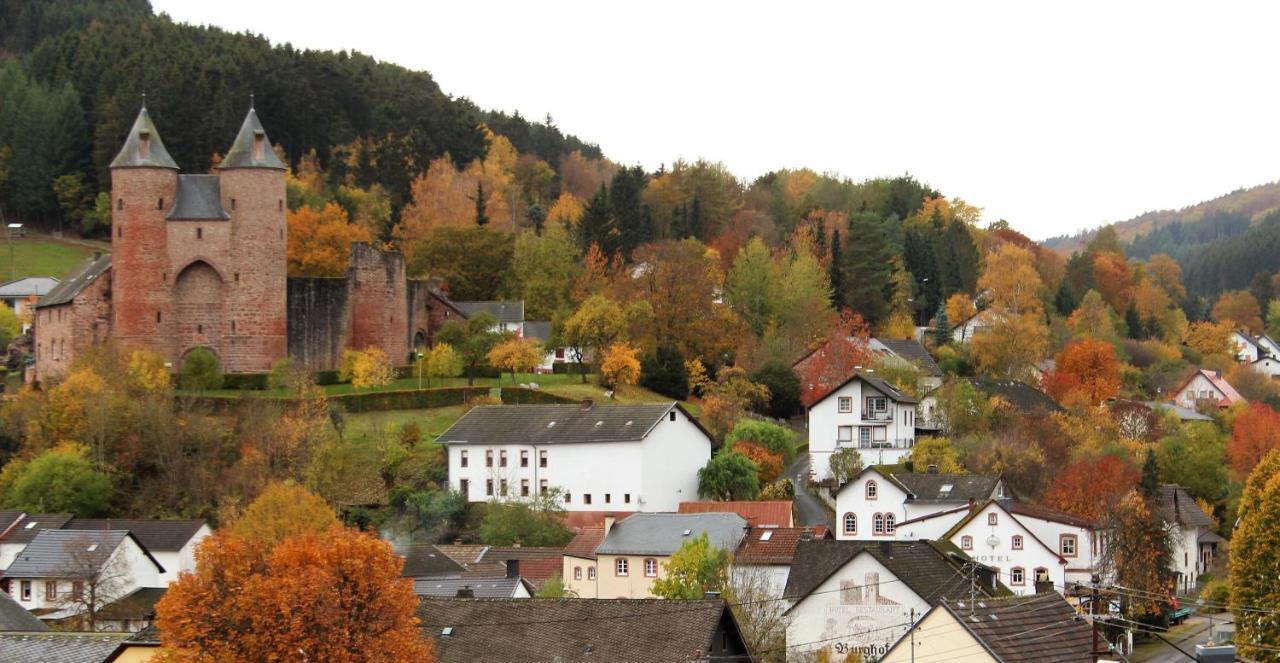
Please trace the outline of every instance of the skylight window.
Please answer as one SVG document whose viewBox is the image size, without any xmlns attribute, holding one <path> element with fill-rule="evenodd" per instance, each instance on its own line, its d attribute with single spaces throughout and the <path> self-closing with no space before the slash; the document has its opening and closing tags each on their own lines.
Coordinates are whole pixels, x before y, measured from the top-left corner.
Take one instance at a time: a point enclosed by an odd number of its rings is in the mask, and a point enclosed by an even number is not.
<svg viewBox="0 0 1280 663">
<path fill-rule="evenodd" d="M 31 529 L 38 523 L 34 521 L 27 523 L 27 524 L 24 529 Z"/>
<path fill-rule="evenodd" d="M 760 541 L 767 541 L 771 540 L 773 534 L 773 530 L 767 530 L 762 532 L 760 536 Z"/>
<path fill-rule="evenodd" d="M 946 484 L 940 487 L 940 493 L 949 493 L 953 488 L 953 484 Z"/>
<path fill-rule="evenodd" d="M 603 425 L 603 421 L 597 421 L 595 424 L 596 427 L 599 427 Z"/>
<path fill-rule="evenodd" d="M 690 536 L 691 534 L 691 529 L 685 529 L 683 532 L 682 536 Z"/>
<path fill-rule="evenodd" d="M 99 544 L 95 543 L 90 545 L 86 548 L 87 552 L 94 552 L 98 549 L 98 545 Z"/>
<path fill-rule="evenodd" d="M 552 428 L 556 425 L 556 421 L 552 421 L 548 423 L 547 426 L 548 429 Z"/>
</svg>

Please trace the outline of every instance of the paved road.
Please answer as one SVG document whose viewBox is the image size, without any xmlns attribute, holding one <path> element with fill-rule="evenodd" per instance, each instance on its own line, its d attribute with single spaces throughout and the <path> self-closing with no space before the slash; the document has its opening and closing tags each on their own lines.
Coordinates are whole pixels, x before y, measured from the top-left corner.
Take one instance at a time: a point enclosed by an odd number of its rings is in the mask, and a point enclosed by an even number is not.
<svg viewBox="0 0 1280 663">
<path fill-rule="evenodd" d="M 791 478 L 795 486 L 795 514 L 797 526 L 825 525 L 829 528 L 834 528 L 833 519 L 821 502 L 809 492 L 807 488 L 809 480 L 809 457 L 807 452 L 802 452 L 787 470 L 787 476 Z"/>
<path fill-rule="evenodd" d="M 1210 623 L 1208 616 L 1194 615 L 1187 620 L 1182 627 L 1178 627 L 1172 634 L 1164 634 L 1165 639 L 1184 652 L 1194 656 L 1196 644 L 1204 644 L 1209 638 Z M 1134 663 L 1185 663 L 1191 659 L 1168 644 L 1159 640 L 1136 646 L 1130 660 Z M 1220 623 L 1230 618 L 1228 614 L 1214 615 L 1215 622 Z"/>
</svg>

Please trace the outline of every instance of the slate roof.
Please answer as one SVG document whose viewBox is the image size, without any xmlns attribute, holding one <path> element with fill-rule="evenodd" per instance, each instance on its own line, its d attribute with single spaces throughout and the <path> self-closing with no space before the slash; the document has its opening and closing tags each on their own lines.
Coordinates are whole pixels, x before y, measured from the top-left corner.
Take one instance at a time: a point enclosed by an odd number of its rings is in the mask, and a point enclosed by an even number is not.
<svg viewBox="0 0 1280 663">
<path fill-rule="evenodd" d="M 494 577 L 477 577 L 470 574 L 457 577 L 424 578 L 414 579 L 414 593 L 420 597 L 443 598 L 456 598 L 459 590 L 470 589 L 476 598 L 494 599 L 499 598 L 512 598 L 521 584 L 531 596 L 534 589 L 522 578 Z"/>
<path fill-rule="evenodd" d="M 499 323 L 516 323 L 524 321 L 525 309 L 525 304 L 523 300 L 515 300 L 511 301 L 452 301 L 454 306 L 469 318 L 480 313 L 488 313 Z"/>
<path fill-rule="evenodd" d="M 463 573 L 465 569 L 462 565 L 443 553 L 435 545 L 427 544 L 412 544 L 399 548 L 395 551 L 404 558 L 404 564 L 401 575 L 408 577 L 416 577 L 446 575 L 455 575 Z"/>
<path fill-rule="evenodd" d="M 670 663 L 705 659 L 718 628 L 724 623 L 736 631 L 736 624 L 722 600 L 606 599 L 535 599 L 513 600 L 423 599 L 418 610 L 425 634 L 434 639 L 439 663 L 468 663 L 486 660 L 501 660 L 508 663 L 603 661 L 625 661 L 629 663 Z M 445 627 L 453 629 L 447 637 L 441 634 Z"/>
<path fill-rule="evenodd" d="M 1064 598 L 1055 591 L 1028 596 L 977 600 L 972 607 L 966 599 L 946 601 L 942 606 L 973 636 L 982 643 L 1001 663 L 1084 663 L 1092 660 L 1092 633 L 1088 622 L 1079 618 Z"/>
<path fill-rule="evenodd" d="M 872 338 L 873 344 L 877 343 L 883 346 L 895 355 L 907 361 L 918 365 L 925 376 L 934 377 L 943 377 L 943 372 L 922 344 L 915 340 Z"/>
<path fill-rule="evenodd" d="M 40 531 L 61 529 L 72 518 L 72 514 L 61 513 L 59 514 L 27 514 L 13 525 L 11 529 L 0 539 L 0 543 L 8 544 L 15 543 L 30 543 Z"/>
<path fill-rule="evenodd" d="M 20 520 L 26 514 L 20 510 L 0 510 L 0 536 L 2 536 L 12 525 Z"/>
<path fill-rule="evenodd" d="M 1099 526 L 1096 522 L 1042 505 L 1034 504 L 1008 499 L 998 500 L 1009 513 L 1060 523 L 1083 528 L 1095 528 Z M 976 514 L 981 509 L 975 509 Z"/>
<path fill-rule="evenodd" d="M 1162 519 L 1169 523 L 1177 523 L 1184 526 L 1212 528 L 1214 524 L 1211 518 L 1200 507 L 1183 486 L 1168 484 L 1160 486 L 1159 509 Z"/>
<path fill-rule="evenodd" d="M 144 104 L 125 138 L 124 144 L 110 164 L 109 168 L 137 168 L 141 167 L 178 169 L 178 166 L 167 151 L 155 126 Z M 143 134 L 148 135 L 149 153 L 144 155 L 141 147 Z"/>
<path fill-rule="evenodd" d="M 255 110 L 251 105 L 232 145 L 219 165 L 218 169 L 247 168 L 261 168 L 285 170 L 286 166 L 274 152 Z M 264 146 L 260 157 L 255 156 L 253 148 L 255 136 L 261 136 Z"/>
<path fill-rule="evenodd" d="M 48 626 L 42 621 L 23 607 L 5 592 L 0 592 L 0 632 L 41 632 L 49 630 Z"/>
<path fill-rule="evenodd" d="M 49 632 L 45 633 L 0 633 L 0 663 L 102 663 L 129 634 L 125 633 L 82 633 Z"/>
<path fill-rule="evenodd" d="M 784 596 L 797 602 L 810 594 L 829 578 L 857 556 L 865 552 L 882 564 L 900 581 L 931 605 L 936 605 L 945 597 L 968 597 L 970 589 L 969 577 L 962 572 L 962 565 L 970 559 L 952 544 L 946 541 L 904 541 L 812 540 L 798 542 Z M 995 591 L 978 582 L 979 590 L 989 595 Z"/>
<path fill-rule="evenodd" d="M 793 523 L 792 511 L 794 503 L 790 500 L 772 500 L 770 501 L 705 501 L 681 502 L 678 507 L 678 513 L 686 514 L 693 513 L 735 513 L 745 519 L 751 527 L 790 527 Z"/>
<path fill-rule="evenodd" d="M 130 532 L 122 530 L 100 531 L 46 529 L 39 531 L 35 537 L 15 558 L 5 572 L 6 577 L 44 577 L 57 576 L 67 572 L 69 563 L 68 556 L 74 551 L 76 555 L 85 555 L 75 564 L 86 563 L 103 564 L 126 538 L 137 540 Z M 145 546 L 138 544 L 162 572 L 164 568 L 147 552 Z M 96 549 L 89 550 L 96 543 Z"/>
<path fill-rule="evenodd" d="M 437 438 L 440 444 L 512 445 L 589 443 L 594 442 L 630 442 L 642 440 L 672 408 L 684 409 L 677 402 L 639 403 L 597 405 L 559 404 L 515 405 L 488 405 L 473 408 Z"/>
<path fill-rule="evenodd" d="M 32 295 L 41 296 L 45 295 L 58 285 L 59 279 L 50 277 L 27 277 L 0 284 L 0 298 L 10 298 L 27 297 Z"/>
<path fill-rule="evenodd" d="M 945 503 L 960 502 L 967 503 L 970 499 L 981 501 L 991 498 L 1000 480 L 999 475 L 970 475 L 911 473 L 895 473 L 891 473 L 891 478 L 904 487 L 914 498 L 914 502 L 929 503 Z M 942 489 L 950 485 L 949 491 Z"/>
<path fill-rule="evenodd" d="M 1025 383 L 1016 380 L 984 378 L 965 378 L 970 384 L 990 397 L 998 396 L 1019 411 L 1025 413 L 1041 410 L 1052 412 L 1064 411 L 1054 400 L 1044 393 Z"/>
<path fill-rule="evenodd" d="M 603 542 L 605 535 L 603 527 L 583 527 L 564 548 L 563 555 L 588 559 L 596 559 L 595 549 Z"/>
<path fill-rule="evenodd" d="M 635 513 L 624 520 L 616 523 L 596 550 L 597 555 L 609 554 L 640 555 L 670 555 L 680 548 L 685 541 L 698 537 L 705 532 L 711 545 L 731 551 L 736 550 L 745 533 L 747 521 L 736 514 L 722 513 L 687 514 L 652 513 Z"/>
<path fill-rule="evenodd" d="M 902 392 L 882 378 L 867 371 L 857 370 L 848 378 L 836 386 L 814 402 L 811 407 L 823 401 L 848 384 L 856 379 L 861 379 L 867 383 L 873 388 L 887 396 L 895 402 L 906 404 L 917 404 L 917 400 Z"/>
<path fill-rule="evenodd" d="M 525 321 L 523 328 L 523 337 L 537 340 L 545 344 L 551 339 L 552 331 L 552 323 L 549 321 Z"/>
<path fill-rule="evenodd" d="M 1143 404 L 1152 409 L 1166 410 L 1174 412 L 1179 419 L 1183 421 L 1213 421 L 1213 417 L 1174 404 L 1155 401 L 1142 401 Z"/>
<path fill-rule="evenodd" d="M 830 536 L 829 532 L 815 533 L 812 527 L 772 527 L 770 528 L 752 528 L 743 539 L 734 556 L 734 563 L 738 565 L 793 565 L 797 544 L 806 538 L 819 539 Z"/>
<path fill-rule="evenodd" d="M 136 589 L 129 594 L 101 608 L 98 614 L 98 618 L 108 620 L 126 620 L 135 621 L 148 620 L 154 618 L 155 612 L 155 604 L 167 593 L 167 588 L 144 587 Z"/>
<path fill-rule="evenodd" d="M 143 546 L 152 552 L 179 552 L 206 523 L 202 520 L 129 519 L 99 519 L 73 518 L 60 529 L 69 530 L 126 530 L 133 534 Z"/>
<path fill-rule="evenodd" d="M 104 254 L 90 259 L 38 301 L 37 308 L 69 303 L 81 292 L 104 275 L 110 269 L 112 262 L 110 254 Z"/>
<path fill-rule="evenodd" d="M 177 191 L 173 206 L 165 218 L 169 220 L 229 220 L 230 216 L 222 206 L 220 194 L 220 179 L 218 175 L 208 174 L 180 174 L 177 180 Z"/>
</svg>

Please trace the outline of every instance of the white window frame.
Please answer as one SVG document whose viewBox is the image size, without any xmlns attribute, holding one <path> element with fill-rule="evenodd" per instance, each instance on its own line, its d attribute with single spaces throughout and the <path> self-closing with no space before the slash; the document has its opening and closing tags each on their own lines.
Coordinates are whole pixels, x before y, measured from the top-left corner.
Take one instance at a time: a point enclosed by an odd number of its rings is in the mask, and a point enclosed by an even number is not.
<svg viewBox="0 0 1280 663">
<path fill-rule="evenodd" d="M 627 577 L 629 574 L 629 562 L 627 558 L 619 558 L 615 560 L 615 575 L 618 577 Z"/>
<path fill-rule="evenodd" d="M 842 522 L 843 533 L 847 535 L 857 535 L 857 515 L 852 512 L 848 512 L 843 515 Z"/>
<path fill-rule="evenodd" d="M 656 578 L 658 565 L 656 559 L 652 558 L 646 558 L 644 561 L 644 571 L 645 577 Z"/>
<path fill-rule="evenodd" d="M 838 413 L 852 413 L 852 397 L 840 396 L 842 397 L 838 397 Z"/>
</svg>

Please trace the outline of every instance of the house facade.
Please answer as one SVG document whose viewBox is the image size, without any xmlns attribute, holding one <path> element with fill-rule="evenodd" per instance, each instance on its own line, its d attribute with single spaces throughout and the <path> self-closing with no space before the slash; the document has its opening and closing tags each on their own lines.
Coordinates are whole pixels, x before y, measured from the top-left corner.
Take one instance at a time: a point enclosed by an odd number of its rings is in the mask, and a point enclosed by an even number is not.
<svg viewBox="0 0 1280 663">
<path fill-rule="evenodd" d="M 1273 379 L 1280 378 L 1280 361 L 1274 356 L 1268 355 L 1259 358 L 1250 364 L 1250 368 L 1255 371 Z"/>
<path fill-rule="evenodd" d="M 785 590 L 795 558 L 796 548 L 801 541 L 834 539 L 830 531 L 823 526 L 817 528 L 803 527 L 751 527 L 734 554 L 731 572 L 736 587 L 749 588 L 750 593 L 765 600 L 785 600 Z"/>
<path fill-rule="evenodd" d="M 1248 334 L 1240 330 L 1237 330 L 1231 333 L 1229 339 L 1237 361 L 1244 363 L 1251 363 L 1257 360 L 1263 352 L 1259 345 L 1258 341 Z"/>
<path fill-rule="evenodd" d="M 676 512 L 680 502 L 697 497 L 697 473 L 711 457 L 711 437 L 677 402 L 596 406 L 592 404 L 480 406 L 472 409 L 437 439 L 447 450 L 450 486 L 472 502 L 536 499 L 554 494 L 566 511 L 608 513 L 649 512 Z"/>
<path fill-rule="evenodd" d="M 45 295 L 58 285 L 59 279 L 51 277 L 26 277 L 5 283 L 0 283 L 0 306 L 5 306 L 14 312 L 22 322 L 21 331 L 25 334 L 32 326 L 27 316 L 34 317 L 34 303 L 41 297 Z"/>
<path fill-rule="evenodd" d="M 94 530 L 99 531 L 126 530 L 133 534 L 157 562 L 165 569 L 159 576 L 160 587 L 166 586 L 184 572 L 194 572 L 196 568 L 195 552 L 197 547 L 213 531 L 204 520 L 93 519 L 73 518 L 61 528 L 67 530 Z"/>
<path fill-rule="evenodd" d="M 920 387 L 925 390 L 936 388 L 942 385 L 943 372 L 932 357 L 920 342 L 915 340 L 870 338 L 869 347 L 883 360 L 901 365 L 912 365 L 920 370 Z"/>
<path fill-rule="evenodd" d="M 897 525 L 909 520 L 957 509 L 967 509 L 970 503 L 1007 497 L 1004 483 L 999 476 L 973 475 L 959 475 L 894 472 L 872 465 L 841 487 L 836 497 L 836 537 L 841 540 L 895 538 Z"/>
<path fill-rule="evenodd" d="M 666 576 L 666 568 L 671 556 L 686 542 L 706 534 L 711 545 L 732 552 L 738 548 L 747 531 L 747 522 L 736 514 L 718 513 L 691 514 L 639 513 L 617 522 L 606 518 L 604 538 L 594 551 L 596 559 L 596 579 L 594 596 L 598 598 L 653 598 L 653 583 Z"/>
<path fill-rule="evenodd" d="M 815 482 L 831 478 L 830 458 L 837 450 L 855 448 L 861 456 L 864 465 L 897 463 L 910 453 L 915 443 L 915 429 L 916 401 L 884 380 L 867 371 L 857 371 L 854 375 L 808 408 L 808 424 L 810 471 Z"/>
<path fill-rule="evenodd" d="M 103 605 L 125 597 L 140 588 L 162 587 L 160 576 L 166 571 L 142 544 L 129 531 L 41 530 L 5 570 L 5 576 L 9 583 L 9 594 L 25 608 L 46 619 L 60 619 L 76 615 L 77 608 L 69 602 L 77 595 L 88 591 L 87 586 L 97 584 Z"/>
<path fill-rule="evenodd" d="M 1206 369 L 1199 369 L 1176 391 L 1172 402 L 1176 405 L 1190 409 L 1211 408 L 1226 408 L 1236 403 L 1246 402 L 1244 398 L 1223 378 L 1219 372 Z"/>
<path fill-rule="evenodd" d="M 1175 574 L 1176 591 L 1185 594 L 1196 592 L 1199 588 L 1199 577 L 1211 569 L 1217 549 L 1225 540 L 1214 531 L 1214 522 L 1200 507 L 1184 487 L 1173 485 L 1161 485 L 1159 511 L 1163 520 L 1172 532 L 1172 570 Z"/>
</svg>

